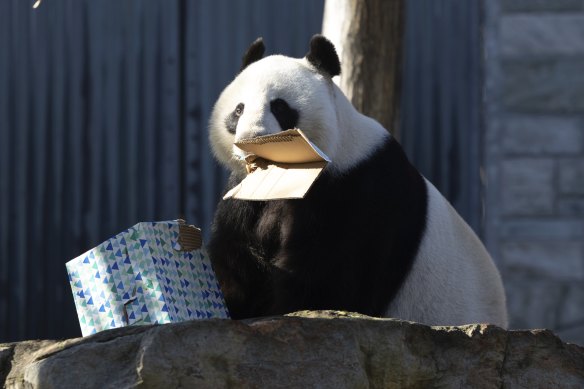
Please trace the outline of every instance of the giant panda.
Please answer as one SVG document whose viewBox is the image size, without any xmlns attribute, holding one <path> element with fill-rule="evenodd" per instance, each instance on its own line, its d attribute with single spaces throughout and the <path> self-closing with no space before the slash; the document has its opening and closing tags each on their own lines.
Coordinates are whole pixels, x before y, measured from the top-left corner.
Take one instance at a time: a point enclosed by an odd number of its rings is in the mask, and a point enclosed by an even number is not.
<svg viewBox="0 0 584 389">
<path fill-rule="evenodd" d="M 470 323 L 491 323 L 506 328 L 507 320 L 504 291 L 499 273 L 482 243 L 437 189 L 412 166 L 395 138 L 376 121 L 358 112 L 331 79 L 340 73 L 340 62 L 333 44 L 320 34 L 311 39 L 308 53 L 301 59 L 278 55 L 264 56 L 264 45 L 261 38 L 255 41 L 244 55 L 240 72 L 220 95 L 213 109 L 209 123 L 209 138 L 215 157 L 231 171 L 227 190 L 245 178 L 246 171 L 241 152 L 233 143 L 238 140 L 298 128 L 332 160 L 304 198 L 268 201 L 220 200 L 215 214 L 208 251 L 232 318 L 236 319 L 283 314 L 300 310 L 345 310 L 378 317 L 390 317 L 433 325 L 460 325 Z"/>
</svg>

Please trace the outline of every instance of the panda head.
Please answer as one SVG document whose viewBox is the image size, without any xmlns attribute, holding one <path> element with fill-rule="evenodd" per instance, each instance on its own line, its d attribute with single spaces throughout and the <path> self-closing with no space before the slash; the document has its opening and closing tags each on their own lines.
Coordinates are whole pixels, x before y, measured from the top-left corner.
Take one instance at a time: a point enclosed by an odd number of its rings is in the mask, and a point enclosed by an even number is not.
<svg viewBox="0 0 584 389">
<path fill-rule="evenodd" d="M 237 140 L 276 133 L 293 128 L 299 128 L 314 143 L 334 161 L 341 151 L 348 155 L 347 148 L 356 142 L 356 135 L 345 136 L 347 121 L 358 114 L 339 89 L 332 81 L 332 77 L 340 74 L 340 61 L 332 43 L 319 34 L 311 38 L 309 50 L 305 57 L 300 59 L 279 55 L 263 56 L 265 48 L 261 38 L 255 41 L 248 49 L 243 58 L 241 70 L 234 80 L 224 89 L 214 107 L 210 120 L 210 139 L 214 154 L 219 161 L 234 172 L 244 174 L 246 165 L 242 159 L 242 151 L 233 145 Z M 362 127 L 367 127 L 371 123 L 363 123 Z"/>
</svg>

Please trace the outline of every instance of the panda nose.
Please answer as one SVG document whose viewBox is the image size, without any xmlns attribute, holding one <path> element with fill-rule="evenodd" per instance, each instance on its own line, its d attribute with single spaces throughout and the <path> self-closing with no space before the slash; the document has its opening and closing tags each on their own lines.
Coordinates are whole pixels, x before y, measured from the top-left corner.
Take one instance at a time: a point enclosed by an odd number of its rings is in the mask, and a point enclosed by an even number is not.
<svg viewBox="0 0 584 389">
<path fill-rule="evenodd" d="M 261 119 L 257 119 L 250 123 L 244 121 L 238 125 L 237 131 L 236 133 L 235 140 L 238 141 L 242 139 L 246 139 L 253 138 L 259 136 L 268 134 L 269 132 Z"/>
<path fill-rule="evenodd" d="M 257 131 L 251 130 L 243 130 L 245 131 L 238 132 L 235 137 L 235 142 L 245 139 L 253 138 L 262 135 L 261 131 L 255 130 Z"/>
</svg>

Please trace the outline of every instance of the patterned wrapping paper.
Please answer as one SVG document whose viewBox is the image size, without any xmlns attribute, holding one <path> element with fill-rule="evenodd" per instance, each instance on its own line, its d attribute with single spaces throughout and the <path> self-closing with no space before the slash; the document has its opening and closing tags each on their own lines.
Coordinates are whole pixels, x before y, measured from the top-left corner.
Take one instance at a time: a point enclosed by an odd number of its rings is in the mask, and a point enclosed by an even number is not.
<svg viewBox="0 0 584 389">
<path fill-rule="evenodd" d="M 204 246 L 194 251 L 183 251 L 179 242 L 180 225 L 178 221 L 139 223 L 67 263 L 66 266 L 80 323 L 83 337 L 107 329 L 131 325 L 178 322 L 191 319 L 230 318 L 225 303 Z"/>
</svg>

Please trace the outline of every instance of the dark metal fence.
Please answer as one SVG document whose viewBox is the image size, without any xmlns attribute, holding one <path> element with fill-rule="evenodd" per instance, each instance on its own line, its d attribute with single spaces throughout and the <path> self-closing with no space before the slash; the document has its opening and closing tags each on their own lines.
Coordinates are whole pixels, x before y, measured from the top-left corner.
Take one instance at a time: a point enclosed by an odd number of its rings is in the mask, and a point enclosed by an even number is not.
<svg viewBox="0 0 584 389">
<path fill-rule="evenodd" d="M 401 141 L 410 157 L 421 172 L 430 179 L 474 229 L 480 233 L 482 228 L 482 184 L 480 178 L 481 156 L 482 52 L 481 25 L 481 2 L 464 0 L 408 0 L 406 8 L 406 25 L 404 69 L 402 82 Z"/>
<path fill-rule="evenodd" d="M 301 57 L 306 51 L 309 37 L 321 29 L 323 1 L 308 0 L 200 1 L 178 0 L 45 0 L 36 11 L 31 8 L 33 0 L 0 0 L 0 342 L 32 338 L 79 337 L 80 332 L 63 263 L 138 221 L 172 219 L 182 215 L 207 231 L 226 175 L 211 157 L 206 134 L 206 124 L 215 98 L 237 71 L 243 51 L 256 36 L 264 36 L 269 50 Z M 408 5 L 402 122 L 403 143 L 423 172 L 449 194 L 464 215 L 477 225 L 478 111 L 478 5 L 465 0 L 411 0 Z"/>
<path fill-rule="evenodd" d="M 0 0 L 0 342 L 28 338 L 46 338 L 77 336 L 80 332 L 63 263 L 138 221 L 174 219 L 183 214 L 191 222 L 208 228 L 225 175 L 210 155 L 206 132 L 208 115 L 218 94 L 238 70 L 243 50 L 258 36 L 265 35 L 268 48 L 301 57 L 305 52 L 310 37 L 321 30 L 323 1 L 278 1 L 98 0 L 45 0 L 37 10 L 32 9 L 32 0 Z"/>
</svg>

